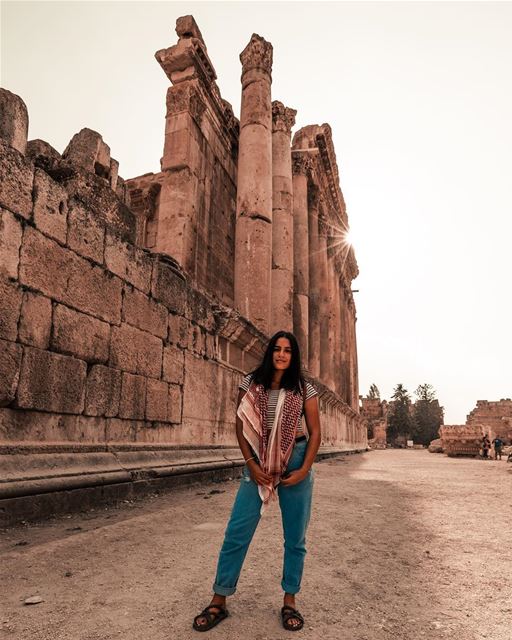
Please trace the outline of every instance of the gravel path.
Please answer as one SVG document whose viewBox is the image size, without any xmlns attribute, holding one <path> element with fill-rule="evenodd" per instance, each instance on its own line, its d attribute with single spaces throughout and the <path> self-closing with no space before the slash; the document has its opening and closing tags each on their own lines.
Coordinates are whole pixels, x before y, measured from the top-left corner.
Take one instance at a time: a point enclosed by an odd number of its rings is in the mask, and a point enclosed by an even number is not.
<svg viewBox="0 0 512 640">
<path fill-rule="evenodd" d="M 309 534 L 305 575 L 298 603 L 307 623 L 298 637 L 322 640 L 369 640 L 392 639 L 509 640 L 512 636 L 512 555 L 510 548 L 512 525 L 511 475 L 507 463 L 448 458 L 423 451 L 386 450 L 324 461 L 316 465 L 315 503 Z M 0 582 L 3 594 L 0 603 L 0 637 L 21 640 L 195 640 L 201 637 L 191 629 L 191 619 L 208 602 L 218 551 L 238 481 L 184 489 L 138 502 L 3 531 L 0 540 Z M 279 624 L 282 543 L 279 510 L 274 504 L 263 517 L 249 552 L 236 595 L 228 601 L 231 616 L 207 636 L 227 640 L 280 640 L 291 637 Z M 37 595 L 44 601 L 28 606 L 24 600 Z"/>
</svg>

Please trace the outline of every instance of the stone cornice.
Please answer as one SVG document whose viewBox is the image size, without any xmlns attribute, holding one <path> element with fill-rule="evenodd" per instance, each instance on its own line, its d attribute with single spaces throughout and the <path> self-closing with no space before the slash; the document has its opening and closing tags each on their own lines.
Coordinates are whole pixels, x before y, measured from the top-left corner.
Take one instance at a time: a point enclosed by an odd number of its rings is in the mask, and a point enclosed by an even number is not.
<svg viewBox="0 0 512 640">
<path fill-rule="evenodd" d="M 293 109 L 284 106 L 284 104 L 278 101 L 272 101 L 272 132 L 280 131 L 284 132 L 288 135 L 291 135 L 291 130 L 295 123 L 295 118 L 297 111 Z"/>
<path fill-rule="evenodd" d="M 197 38 L 192 37 L 181 39 L 178 44 L 165 49 L 160 50 L 155 53 L 155 57 L 171 82 L 173 84 L 196 78 L 200 78 L 204 83 L 209 84 L 216 81 L 217 76 L 214 68 L 208 56 L 204 43 Z"/>
<path fill-rule="evenodd" d="M 242 64 L 242 75 L 254 69 L 259 69 L 265 72 L 270 76 L 271 75 L 273 58 L 273 46 L 263 38 L 257 34 L 253 34 L 250 41 L 240 55 L 240 59 Z"/>
</svg>

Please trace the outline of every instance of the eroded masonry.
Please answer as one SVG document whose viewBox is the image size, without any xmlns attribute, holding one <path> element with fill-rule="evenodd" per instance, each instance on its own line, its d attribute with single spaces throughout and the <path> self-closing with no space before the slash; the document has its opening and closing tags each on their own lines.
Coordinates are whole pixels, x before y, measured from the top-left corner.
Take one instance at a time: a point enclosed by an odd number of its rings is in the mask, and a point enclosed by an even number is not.
<svg viewBox="0 0 512 640">
<path fill-rule="evenodd" d="M 108 146 L 99 134 L 86 128 L 75 135 L 62 155 L 41 139 L 27 142 L 28 114 L 22 99 L 4 89 L 0 95 L 0 273 L 0 423 L 1 455 L 0 494 L 5 509 L 23 511 L 22 503 L 47 514 L 58 500 L 70 502 L 78 495 L 83 504 L 89 495 L 122 496 L 180 474 L 229 473 L 241 463 L 233 429 L 238 381 L 259 362 L 267 337 L 280 328 L 296 332 L 308 372 L 319 390 L 325 450 L 362 450 L 366 445 L 366 425 L 359 414 L 355 308 L 350 285 L 358 270 L 352 247 L 343 240 L 349 225 L 329 125 L 304 126 L 291 138 L 296 111 L 271 98 L 272 45 L 254 34 L 242 54 L 242 107 L 239 121 L 221 96 L 203 38 L 190 15 L 177 20 L 178 43 L 155 54 L 169 81 L 162 171 L 123 181 Z"/>
</svg>

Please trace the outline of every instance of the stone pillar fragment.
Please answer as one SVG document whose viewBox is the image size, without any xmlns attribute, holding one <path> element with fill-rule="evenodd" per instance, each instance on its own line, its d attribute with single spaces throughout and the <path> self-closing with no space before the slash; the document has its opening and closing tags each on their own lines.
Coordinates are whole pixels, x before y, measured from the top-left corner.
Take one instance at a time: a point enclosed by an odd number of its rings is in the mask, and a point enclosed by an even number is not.
<svg viewBox="0 0 512 640">
<path fill-rule="evenodd" d="M 308 342 L 309 354 L 309 371 L 312 376 L 316 377 L 320 377 L 320 353 L 321 347 L 320 343 L 321 329 L 320 323 L 321 319 L 320 310 L 322 278 L 322 264 L 323 257 L 321 253 L 319 231 L 319 191 L 317 186 L 313 185 L 309 190 L 308 205 L 309 235 L 309 338 Z"/>
<path fill-rule="evenodd" d="M 312 162 L 308 155 L 300 152 L 292 152 L 293 187 L 293 217 L 294 223 L 293 227 L 294 265 L 294 296 L 293 309 L 294 331 L 299 343 L 303 362 L 308 364 L 309 358 L 308 338 L 309 326 L 309 269 L 308 210 L 308 174 L 311 169 Z"/>
<path fill-rule="evenodd" d="M 28 112 L 24 101 L 17 95 L 5 89 L 0 88 L 0 139 L 9 146 L 24 154 L 26 149 L 28 130 Z"/>
<path fill-rule="evenodd" d="M 291 129 L 295 122 L 296 111 L 286 107 L 280 102 L 274 101 L 272 105 L 272 261 L 271 296 L 271 318 L 270 333 L 272 334 L 279 330 L 293 331 L 293 234 L 291 139 Z"/>
<path fill-rule="evenodd" d="M 235 270 L 234 289 L 235 305 L 241 313 L 262 331 L 268 334 L 270 322 L 272 230 L 272 122 L 271 89 L 272 45 L 254 33 L 249 43 L 240 56 L 242 64 L 242 91 L 238 167 L 235 244 Z"/>
</svg>

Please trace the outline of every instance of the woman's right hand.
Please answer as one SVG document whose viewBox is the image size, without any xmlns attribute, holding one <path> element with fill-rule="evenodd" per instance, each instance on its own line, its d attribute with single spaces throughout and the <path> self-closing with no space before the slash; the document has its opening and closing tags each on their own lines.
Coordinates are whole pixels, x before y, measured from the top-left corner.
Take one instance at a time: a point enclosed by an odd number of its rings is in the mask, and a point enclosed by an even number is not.
<svg viewBox="0 0 512 640">
<path fill-rule="evenodd" d="M 253 459 L 246 463 L 248 468 L 251 479 L 258 485 L 269 485 L 272 481 L 272 477 L 263 471 L 258 463 Z"/>
</svg>

